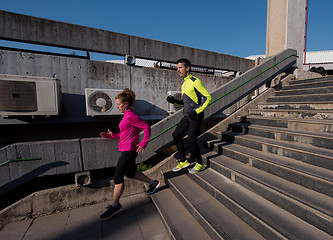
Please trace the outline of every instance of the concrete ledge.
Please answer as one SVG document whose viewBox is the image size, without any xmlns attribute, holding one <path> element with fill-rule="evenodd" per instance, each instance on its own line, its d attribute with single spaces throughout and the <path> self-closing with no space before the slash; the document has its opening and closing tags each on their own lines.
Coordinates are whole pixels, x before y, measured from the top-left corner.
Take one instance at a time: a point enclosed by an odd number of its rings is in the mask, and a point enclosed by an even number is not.
<svg viewBox="0 0 333 240">
<path fill-rule="evenodd" d="M 120 33 L 62 22 L 45 19 L 1 10 L 0 13 L 0 35 L 1 39 L 26 42 L 30 43 L 75 49 L 122 56 L 128 55 L 132 55 L 139 58 L 160 60 L 161 61 L 172 62 L 182 57 L 190 57 L 193 65 L 244 72 L 253 67 L 255 61 L 248 59 L 187 47 L 178 45 L 139 37 Z"/>
<path fill-rule="evenodd" d="M 78 208 L 84 206 L 112 200 L 114 184 L 110 184 L 113 179 L 109 178 L 92 184 L 87 187 L 81 186 L 77 186 L 74 184 L 51 189 L 41 191 L 33 193 L 12 205 L 0 211 L 0 231 L 7 223 L 19 221 L 30 218 L 34 218 L 59 212 L 70 209 Z M 144 172 L 148 176 L 154 179 L 163 180 L 161 172 L 168 171 L 174 166 L 176 161 L 173 155 L 172 155 L 161 162 L 152 168 Z M 145 192 L 144 183 L 137 180 L 125 178 L 125 189 L 122 197 L 133 195 Z"/>
<path fill-rule="evenodd" d="M 22 159 L 22 161 L 14 161 L 4 167 L 1 167 L 0 173 L 3 174 L 0 178 L 0 195 L 1 195 L 18 186 L 38 176 L 72 173 L 83 171 L 82 160 L 81 162 L 80 139 L 71 139 L 69 140 L 37 141 L 32 142 L 16 143 L 0 149 L 0 157 L 2 161 L 7 160 Z M 34 158 L 38 160 L 28 161 L 23 159 L 34 159 Z"/>
</svg>

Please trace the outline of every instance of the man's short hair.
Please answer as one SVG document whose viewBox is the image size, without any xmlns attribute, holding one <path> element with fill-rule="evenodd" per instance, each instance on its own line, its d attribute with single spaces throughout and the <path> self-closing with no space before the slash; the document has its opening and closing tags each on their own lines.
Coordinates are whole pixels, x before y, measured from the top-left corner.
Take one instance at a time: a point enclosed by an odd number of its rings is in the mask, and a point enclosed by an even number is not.
<svg viewBox="0 0 333 240">
<path fill-rule="evenodd" d="M 180 58 L 182 59 L 177 60 L 176 64 L 181 63 L 183 63 L 185 67 L 189 67 L 191 71 L 191 63 L 188 59 L 184 58 Z"/>
</svg>

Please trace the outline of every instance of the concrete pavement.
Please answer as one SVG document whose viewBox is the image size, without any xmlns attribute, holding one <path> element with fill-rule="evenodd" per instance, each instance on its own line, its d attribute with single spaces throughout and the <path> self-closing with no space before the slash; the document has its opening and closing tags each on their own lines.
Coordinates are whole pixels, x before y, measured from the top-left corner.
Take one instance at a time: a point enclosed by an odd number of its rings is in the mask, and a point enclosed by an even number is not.
<svg viewBox="0 0 333 240">
<path fill-rule="evenodd" d="M 123 206 L 123 210 L 108 221 L 100 221 L 99 216 L 111 202 L 104 202 L 54 214 L 7 224 L 0 233 L 0 239 L 13 240 L 21 239 L 22 240 L 52 239 L 56 240 L 77 239 L 97 239 L 102 240 L 107 239 L 118 240 L 116 239 L 127 240 L 163 240 L 170 239 L 154 205 L 150 199 L 145 193 L 139 194 L 121 198 L 121 202 Z"/>
</svg>

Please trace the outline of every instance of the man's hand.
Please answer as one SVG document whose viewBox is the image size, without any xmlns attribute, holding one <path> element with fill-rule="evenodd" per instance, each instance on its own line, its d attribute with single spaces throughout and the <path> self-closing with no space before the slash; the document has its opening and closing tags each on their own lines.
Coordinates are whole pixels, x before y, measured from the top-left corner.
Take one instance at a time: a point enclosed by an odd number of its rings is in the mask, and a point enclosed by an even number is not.
<svg viewBox="0 0 333 240">
<path fill-rule="evenodd" d="M 108 132 L 101 132 L 100 135 L 101 136 L 104 138 L 112 138 L 112 133 L 113 135 L 112 130 L 111 132 L 108 128 Z"/>
<path fill-rule="evenodd" d="M 167 102 L 174 104 L 175 102 L 175 100 L 173 96 L 171 95 L 169 95 L 166 100 L 167 100 Z"/>
</svg>

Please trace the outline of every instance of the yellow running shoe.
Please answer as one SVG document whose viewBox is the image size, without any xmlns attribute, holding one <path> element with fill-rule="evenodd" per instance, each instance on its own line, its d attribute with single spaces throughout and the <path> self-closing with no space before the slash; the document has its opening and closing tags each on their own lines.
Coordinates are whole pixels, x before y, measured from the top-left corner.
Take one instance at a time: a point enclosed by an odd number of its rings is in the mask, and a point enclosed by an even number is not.
<svg viewBox="0 0 333 240">
<path fill-rule="evenodd" d="M 191 164 L 186 160 L 185 162 L 181 162 L 179 161 L 176 167 L 173 168 L 172 171 L 176 172 L 184 168 L 185 168 Z"/>
<path fill-rule="evenodd" d="M 204 164 L 200 164 L 196 163 L 194 167 L 188 172 L 192 174 L 193 174 L 198 172 L 204 169 L 205 169 L 205 165 Z"/>
</svg>

